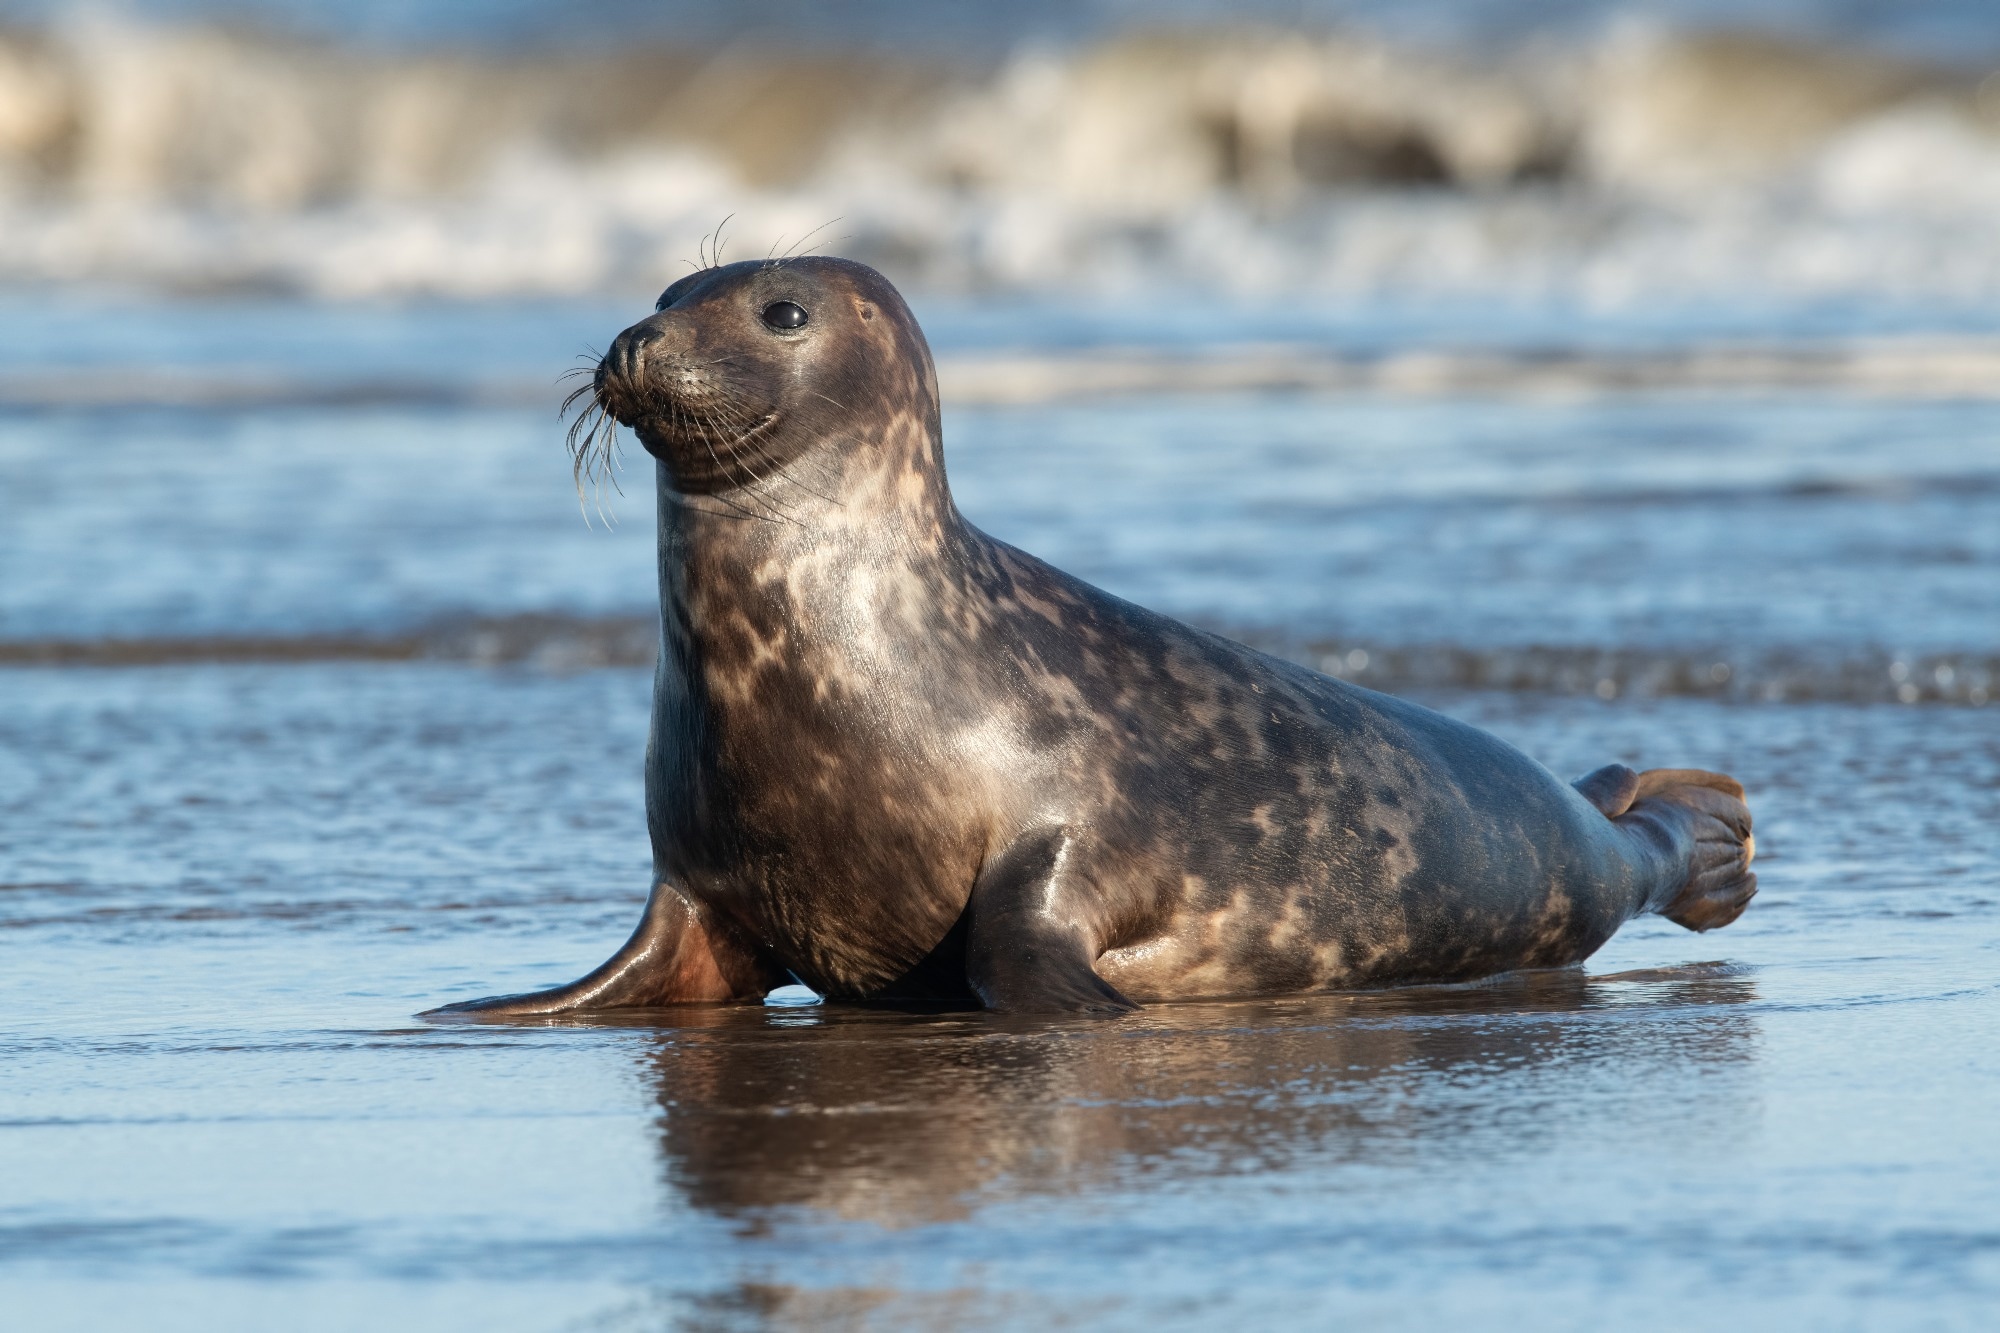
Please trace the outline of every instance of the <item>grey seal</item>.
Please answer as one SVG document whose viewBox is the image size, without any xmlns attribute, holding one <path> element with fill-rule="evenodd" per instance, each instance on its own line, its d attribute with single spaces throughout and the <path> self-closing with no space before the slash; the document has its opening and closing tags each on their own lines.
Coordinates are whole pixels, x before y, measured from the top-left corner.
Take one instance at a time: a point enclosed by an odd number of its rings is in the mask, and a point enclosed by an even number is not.
<svg viewBox="0 0 2000 1333">
<path fill-rule="evenodd" d="M 959 514 L 945 476 L 936 374 L 926 340 L 898 292 L 870 267 L 812 257 L 711 267 L 683 278 L 612 344 L 588 385 L 596 409 L 631 430 L 656 461 L 661 628 L 644 783 L 655 879 L 640 926 L 614 957 L 578 981 L 546 991 L 455 1004 L 432 1013 L 502 1017 L 757 999 L 792 977 L 831 998 L 957 1001 L 1020 1011 L 1121 1011 L 1143 1002 L 1457 981 L 1583 961 L 1632 916 L 1655 912 L 1696 931 L 1728 924 L 1755 893 L 1751 817 L 1736 781 L 1704 770 L 1603 768 L 1571 785 L 1492 735 L 1416 704 L 1325 676 L 1122 600 L 981 532 Z"/>
</svg>

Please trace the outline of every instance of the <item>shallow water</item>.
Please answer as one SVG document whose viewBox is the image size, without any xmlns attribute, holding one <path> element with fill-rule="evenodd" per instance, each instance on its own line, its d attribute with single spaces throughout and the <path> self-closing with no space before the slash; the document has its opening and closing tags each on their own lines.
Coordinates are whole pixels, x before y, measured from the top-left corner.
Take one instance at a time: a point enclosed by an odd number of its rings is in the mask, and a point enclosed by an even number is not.
<svg viewBox="0 0 2000 1333">
<path fill-rule="evenodd" d="M 946 451 L 955 495 L 972 521 L 1124 596 L 1248 636 L 1495 647 L 1533 644 L 1745 653 L 1900 654 L 1989 649 L 2000 605 L 2000 402 L 1773 390 L 1725 395 L 1642 393 L 1598 398 L 1291 395 L 1121 398 L 1008 406 L 946 405 Z M 53 301 L 0 320 L 17 379 L 84 372 L 116 384 L 149 355 L 186 380 L 217 372 L 282 388 L 273 401 L 232 407 L 23 408 L 1 413 L 0 638 L 382 632 L 470 614 L 648 615 L 653 602 L 650 460 L 627 441 L 624 494 L 580 513 L 557 440 L 555 374 L 592 335 L 600 345 L 641 311 L 600 305 L 352 310 L 335 307 L 94 308 Z M 1188 330 L 1113 316 L 919 306 L 944 356 L 1137 340 L 1170 346 Z M 1247 311 L 1207 322 L 1211 343 L 1271 336 L 1423 347 L 1447 337 L 1441 326 L 1327 319 L 1305 327 Z M 1579 322 L 1571 339 L 1716 346 L 1714 320 L 1663 329 Z M 482 406 L 459 397 L 491 374 L 523 381 L 537 401 Z M 1485 329 L 1479 341 L 1533 346 L 1545 328 L 1531 321 Z M 386 380 L 421 391 L 417 403 L 368 395 Z M 149 533 L 143 560 L 109 532 Z M 313 386 L 354 389 L 358 402 L 321 401 Z"/>
<path fill-rule="evenodd" d="M 584 656 L 521 651 L 524 666 L 326 661 L 0 669 L 0 1300 L 29 1327 L 574 1329 L 851 1327 L 1616 1326 L 1982 1327 L 2000 1294 L 2000 842 L 2000 643 L 2000 405 L 1984 400 L 1776 392 L 1597 396 L 1193 395 L 947 408 L 947 452 L 957 498 L 974 522 L 1130 597 L 1403 689 L 1444 658 L 1582 693 L 1420 692 L 1571 775 L 1607 762 L 1720 767 L 1745 780 L 1757 812 L 1762 894 L 1741 922 L 1711 937 L 1637 921 L 1583 968 L 1458 988 L 1157 1007 L 1118 1021 L 1043 1022 L 833 1006 L 675 1012 L 602 1025 L 427 1026 L 411 1016 L 437 1003 L 570 979 L 606 956 L 634 923 L 649 877 L 639 778 L 650 684 L 644 669 L 546 670 Z M 15 404 L 0 414 L 0 655 L 128 641 L 123 657 L 228 655 L 249 634 L 305 660 L 405 636 L 439 657 L 457 620 L 560 616 L 573 635 L 644 635 L 653 567 L 644 455 L 610 531 L 578 515 L 547 384 L 571 353 L 633 313 L 605 306 L 130 305 L 38 297 L 0 313 L 10 384 L 156 368 L 282 391 L 168 407 Z M 919 304 L 942 353 L 1280 340 L 1360 347 L 1639 341 L 1697 348 L 1741 330 L 1725 318 L 1653 326 L 1262 314 L 1154 322 L 1143 313 Z M 1728 667 L 1710 699 L 1648 670 Z M 534 388 L 483 397 L 468 364 Z M 1756 332 L 1822 337 L 1809 311 Z"/>
<path fill-rule="evenodd" d="M 8 671 L 0 729 L 1 944 L 10 1012 L 0 1106 L 0 1280 L 37 1328 L 103 1327 L 145 1309 L 149 1328 L 426 1322 L 437 1329 L 1008 1325 L 1217 1327 L 1288 1319 L 1416 1329 L 1459 1318 L 1565 1327 L 1677 1327 L 1717 1317 L 1833 1327 L 1978 1327 L 2000 1293 L 2000 1169 L 1990 1132 L 2000 1094 L 2000 710 L 1579 700 L 1490 692 L 1429 700 L 1498 731 L 1559 769 L 1699 759 L 1742 775 L 1759 808 L 1763 894 L 1738 926 L 1702 938 L 1653 919 L 1631 925 L 1584 969 L 1459 988 L 1153 1008 L 1126 1020 L 1062 1023 L 831 1007 L 696 1011 L 599 1026 L 424 1026 L 408 1015 L 441 1001 L 568 978 L 602 958 L 635 920 L 647 876 L 637 774 L 649 682 L 638 670 L 556 676 L 437 665 Z"/>
</svg>

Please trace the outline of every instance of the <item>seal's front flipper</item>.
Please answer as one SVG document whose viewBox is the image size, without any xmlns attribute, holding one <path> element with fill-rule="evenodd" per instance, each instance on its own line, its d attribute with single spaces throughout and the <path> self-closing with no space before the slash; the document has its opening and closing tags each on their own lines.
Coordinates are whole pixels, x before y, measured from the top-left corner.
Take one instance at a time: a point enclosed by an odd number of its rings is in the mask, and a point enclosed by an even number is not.
<svg viewBox="0 0 2000 1333">
<path fill-rule="evenodd" d="M 1757 890 L 1756 876 L 1749 868 L 1755 853 L 1752 819 L 1740 784 L 1725 775 L 1692 769 L 1655 769 L 1639 774 L 1635 801 L 1619 822 L 1642 825 L 1685 844 L 1687 875 L 1654 910 L 1690 930 L 1705 931 L 1726 926 L 1740 916 Z"/>
<path fill-rule="evenodd" d="M 580 980 L 549 990 L 456 1003 L 425 1012 L 421 1017 L 472 1015 L 498 1017 L 546 1015 L 586 1011 L 647 1008 L 684 1003 L 758 999 L 785 980 L 784 971 L 731 938 L 675 887 L 663 882 L 655 886 L 639 926 L 623 947 L 611 958 Z"/>
<path fill-rule="evenodd" d="M 1065 892 L 1066 835 L 1059 829 L 1043 829 L 1024 835 L 984 868 L 973 888 L 967 946 L 967 981 L 988 1009 L 1017 1012 L 1122 1013 L 1138 1007 L 1095 973 L 1096 942 Z"/>
</svg>

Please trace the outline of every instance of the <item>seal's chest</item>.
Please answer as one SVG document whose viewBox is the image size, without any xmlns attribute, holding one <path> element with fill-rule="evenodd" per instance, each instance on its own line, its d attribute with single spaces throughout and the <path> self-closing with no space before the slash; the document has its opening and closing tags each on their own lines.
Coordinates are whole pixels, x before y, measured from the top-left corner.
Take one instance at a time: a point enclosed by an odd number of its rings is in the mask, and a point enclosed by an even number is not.
<svg viewBox="0 0 2000 1333">
<path fill-rule="evenodd" d="M 862 851 L 847 864 L 778 861 L 737 879 L 730 893 L 732 912 L 784 966 L 825 995 L 862 996 L 880 993 L 913 973 L 945 945 L 970 896 L 970 874 L 957 894 L 937 876 L 942 866 Z"/>
<path fill-rule="evenodd" d="M 738 810 L 740 838 L 699 877 L 699 893 L 739 922 L 791 970 L 824 994 L 873 994 L 908 973 L 937 949 L 964 911 L 979 866 L 980 841 L 919 794 L 893 783 L 873 783 L 826 791 L 809 782 Z"/>
</svg>

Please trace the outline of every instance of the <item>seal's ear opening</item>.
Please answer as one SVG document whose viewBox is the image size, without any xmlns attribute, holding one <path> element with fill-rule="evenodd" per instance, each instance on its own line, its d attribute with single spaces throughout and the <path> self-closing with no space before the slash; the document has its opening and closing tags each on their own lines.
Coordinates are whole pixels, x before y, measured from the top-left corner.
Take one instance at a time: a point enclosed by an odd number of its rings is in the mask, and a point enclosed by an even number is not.
<svg viewBox="0 0 2000 1333">
<path fill-rule="evenodd" d="M 873 304 L 864 300 L 856 302 L 858 312 L 861 318 L 866 321 L 872 321 L 876 314 L 876 309 Z"/>
</svg>

